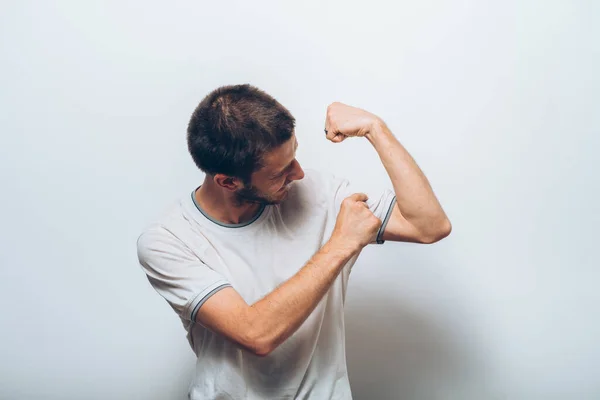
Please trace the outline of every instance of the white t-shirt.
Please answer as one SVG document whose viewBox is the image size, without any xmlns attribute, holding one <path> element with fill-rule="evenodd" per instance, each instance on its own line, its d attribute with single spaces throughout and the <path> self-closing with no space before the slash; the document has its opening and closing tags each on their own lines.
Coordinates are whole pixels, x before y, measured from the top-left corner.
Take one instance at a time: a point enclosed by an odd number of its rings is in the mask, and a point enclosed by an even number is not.
<svg viewBox="0 0 600 400">
<path fill-rule="evenodd" d="M 287 197 L 281 204 L 264 206 L 253 220 L 242 224 L 228 225 L 213 220 L 199 208 L 189 193 L 160 219 L 144 230 L 138 241 L 138 255 L 140 263 L 154 289 L 168 302 L 182 320 L 191 346 L 198 358 L 195 376 L 189 390 L 189 399 L 346 399 L 352 398 L 347 372 L 345 354 L 345 331 L 343 307 L 349 274 L 358 256 L 354 256 L 346 265 L 316 308 L 295 333 L 266 357 L 259 357 L 241 349 L 232 342 L 194 321 L 198 309 L 212 294 L 230 285 L 250 304 L 258 301 L 300 270 L 306 263 L 330 238 L 343 199 L 362 190 L 354 190 L 347 180 L 313 170 L 306 170 L 304 179 L 293 182 Z M 382 226 L 373 243 L 384 243 L 379 238 L 389 218 L 395 199 L 394 193 L 387 188 L 379 197 L 367 193 L 369 209 L 382 220 Z"/>
</svg>

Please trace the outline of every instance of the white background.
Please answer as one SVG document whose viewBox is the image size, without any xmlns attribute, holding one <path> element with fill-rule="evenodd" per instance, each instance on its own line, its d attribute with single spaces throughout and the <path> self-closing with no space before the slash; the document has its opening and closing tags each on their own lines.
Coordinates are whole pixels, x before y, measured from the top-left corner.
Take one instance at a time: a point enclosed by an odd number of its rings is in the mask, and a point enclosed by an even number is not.
<svg viewBox="0 0 600 400">
<path fill-rule="evenodd" d="M 268 91 L 293 112 L 297 120 L 298 159 L 305 168 L 328 169 L 365 189 L 390 185 L 375 151 L 366 140 L 356 139 L 336 145 L 325 140 L 322 131 L 326 106 L 334 100 L 356 105 L 380 115 L 421 166 L 453 223 L 453 234 L 434 246 L 392 243 L 366 249 L 353 271 L 347 304 L 348 367 L 355 399 L 474 400 L 600 399 L 600 276 L 597 249 L 599 213 L 600 55 L 599 3 L 594 1 L 323 1 L 283 2 L 26 1 L 3 2 L 0 20 L 1 59 L 0 90 L 1 267 L 0 282 L 0 399 L 185 399 L 195 361 L 179 319 L 148 283 L 137 263 L 135 241 L 143 226 L 172 202 L 204 180 L 186 152 L 185 131 L 190 114 L 203 96 L 222 84 L 250 83 Z"/>
</svg>

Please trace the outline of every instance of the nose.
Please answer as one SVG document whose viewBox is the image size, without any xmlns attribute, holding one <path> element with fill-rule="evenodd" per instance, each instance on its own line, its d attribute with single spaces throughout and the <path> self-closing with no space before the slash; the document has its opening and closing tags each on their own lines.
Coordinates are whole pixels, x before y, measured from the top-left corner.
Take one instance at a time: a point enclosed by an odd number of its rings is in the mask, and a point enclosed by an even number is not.
<svg viewBox="0 0 600 400">
<path fill-rule="evenodd" d="M 292 173 L 287 176 L 290 181 L 299 180 L 303 179 L 305 174 L 302 168 L 297 160 L 294 160 L 293 166 Z"/>
</svg>

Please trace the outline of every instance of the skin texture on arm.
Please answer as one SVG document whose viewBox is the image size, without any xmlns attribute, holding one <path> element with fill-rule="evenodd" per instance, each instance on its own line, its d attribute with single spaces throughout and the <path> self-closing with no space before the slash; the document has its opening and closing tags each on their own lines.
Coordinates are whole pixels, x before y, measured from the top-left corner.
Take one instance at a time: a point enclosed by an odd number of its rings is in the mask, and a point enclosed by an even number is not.
<svg viewBox="0 0 600 400">
<path fill-rule="evenodd" d="M 451 224 L 435 195 L 426 177 L 412 157 L 381 120 L 376 120 L 366 137 L 371 142 L 378 153 L 394 187 L 397 201 L 382 236 L 384 240 L 417 242 L 418 243 L 434 243 L 449 235 L 451 231 Z"/>
<path fill-rule="evenodd" d="M 225 288 L 211 296 L 199 309 L 196 320 L 206 327 L 236 343 L 241 347 L 259 356 L 266 356 L 295 332 L 311 313 L 326 293 L 346 263 L 364 247 L 369 243 L 381 225 L 381 220 L 375 217 L 364 202 L 368 199 L 365 194 L 354 194 L 343 201 L 331 239 L 292 277 L 256 303 L 249 306 L 234 288 Z"/>
<path fill-rule="evenodd" d="M 259 356 L 266 356 L 296 331 L 314 309 L 325 294 L 345 264 L 351 257 L 353 253 L 331 243 L 327 243 L 298 273 L 266 296 L 252 305 L 248 305 L 237 291 L 230 287 L 223 289 L 212 296 L 201 306 L 196 318 L 201 324 L 233 341 L 245 349 Z"/>
<path fill-rule="evenodd" d="M 451 231 L 451 224 L 436 197 L 427 179 L 412 157 L 379 117 L 364 110 L 337 102 L 332 104 L 327 108 L 326 126 L 327 138 L 334 143 L 339 143 L 349 137 L 366 137 L 376 150 L 392 182 L 397 201 L 390 218 L 382 235 L 382 240 L 403 241 L 421 243 L 434 243 L 449 235 Z"/>
</svg>

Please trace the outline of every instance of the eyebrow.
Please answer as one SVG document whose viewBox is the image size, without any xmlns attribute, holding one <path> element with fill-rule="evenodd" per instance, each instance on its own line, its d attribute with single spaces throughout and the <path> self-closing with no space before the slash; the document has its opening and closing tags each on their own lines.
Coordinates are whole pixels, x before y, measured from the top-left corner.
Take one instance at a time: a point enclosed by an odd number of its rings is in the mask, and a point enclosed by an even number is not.
<svg viewBox="0 0 600 400">
<path fill-rule="evenodd" d="M 290 168 L 290 167 L 293 163 L 293 161 L 292 161 L 284 168 L 278 172 L 271 175 L 271 178 L 273 178 L 283 173 L 288 169 Z M 295 151 L 298 147 L 298 142 L 296 139 L 295 146 Z"/>
</svg>

